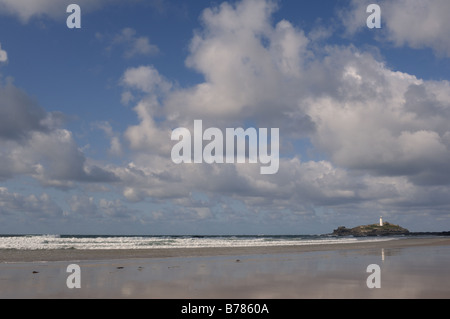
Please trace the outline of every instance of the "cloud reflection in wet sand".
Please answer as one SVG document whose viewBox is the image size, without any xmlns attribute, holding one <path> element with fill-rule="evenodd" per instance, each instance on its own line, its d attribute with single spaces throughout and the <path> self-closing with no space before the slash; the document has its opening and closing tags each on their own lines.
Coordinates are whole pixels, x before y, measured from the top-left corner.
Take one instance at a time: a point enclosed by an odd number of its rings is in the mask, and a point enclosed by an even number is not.
<svg viewBox="0 0 450 319">
<path fill-rule="evenodd" d="M 0 297 L 5 298 L 139 298 L 294 298 L 423 298 L 450 297 L 448 270 L 450 263 L 450 246 L 436 246 L 395 249 L 387 248 L 308 252 L 294 254 L 238 256 L 194 257 L 122 260 L 91 262 L 80 262 L 82 288 L 71 290 L 66 287 L 67 271 L 67 262 L 0 264 Z M 369 289 L 366 284 L 366 280 L 369 275 L 366 271 L 367 265 L 376 263 L 381 266 L 381 289 Z"/>
</svg>

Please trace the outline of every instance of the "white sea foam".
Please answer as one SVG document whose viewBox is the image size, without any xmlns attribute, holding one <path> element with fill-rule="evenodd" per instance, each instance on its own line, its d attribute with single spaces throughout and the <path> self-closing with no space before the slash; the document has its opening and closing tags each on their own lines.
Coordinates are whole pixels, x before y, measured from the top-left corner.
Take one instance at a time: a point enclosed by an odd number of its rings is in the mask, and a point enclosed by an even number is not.
<svg viewBox="0 0 450 319">
<path fill-rule="evenodd" d="M 143 249 L 166 248 L 234 247 L 273 246 L 308 245 L 315 245 L 380 241 L 392 240 L 396 238 L 327 238 L 321 237 L 313 239 L 301 237 L 268 237 L 264 236 L 260 237 L 182 237 L 175 236 L 159 237 L 85 237 L 73 237 L 54 235 L 42 235 L 38 236 L 6 236 L 0 237 L 0 249 L 35 250 L 70 249 L 88 250 L 103 249 Z"/>
</svg>

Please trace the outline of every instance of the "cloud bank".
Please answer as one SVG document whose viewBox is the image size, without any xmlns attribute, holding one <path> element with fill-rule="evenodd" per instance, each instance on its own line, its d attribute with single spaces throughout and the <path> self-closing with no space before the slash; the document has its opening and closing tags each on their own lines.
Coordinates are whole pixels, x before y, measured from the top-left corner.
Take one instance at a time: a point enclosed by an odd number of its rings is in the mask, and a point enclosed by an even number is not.
<svg viewBox="0 0 450 319">
<path fill-rule="evenodd" d="M 187 88 L 173 87 L 154 67 L 144 66 L 127 70 L 124 75 L 124 83 L 146 95 L 136 105 L 135 110 L 141 122 L 126 131 L 125 137 L 133 149 L 140 150 L 130 167 L 117 169 L 116 173 L 126 185 L 123 195 L 132 202 L 146 199 L 191 198 L 193 189 L 214 198 L 218 195 L 236 199 L 257 216 L 274 213 L 279 219 L 303 216 L 316 219 L 315 208 L 324 207 L 343 213 L 361 209 L 370 214 L 374 212 L 407 214 L 407 210 L 414 211 L 416 206 L 428 205 L 438 210 L 449 205 L 449 201 L 443 198 L 436 202 L 430 189 L 449 189 L 450 171 L 449 83 L 445 81 L 425 81 L 407 73 L 392 71 L 376 56 L 351 46 L 318 46 L 302 30 L 285 20 L 273 23 L 272 16 L 277 7 L 275 2 L 247 0 L 233 5 L 226 3 L 204 11 L 201 17 L 203 28 L 195 33 L 185 65 L 201 73 L 206 81 Z M 253 166 L 209 166 L 205 165 L 175 166 L 169 161 L 162 144 L 170 127 L 189 126 L 195 118 L 201 118 L 212 126 L 236 126 L 250 120 L 260 127 L 280 127 L 284 138 L 284 146 L 305 137 L 311 141 L 313 150 L 327 155 L 324 161 L 303 160 L 301 155 L 282 158 L 280 173 L 273 177 L 260 176 Z M 155 118 L 165 119 L 156 123 Z"/>
<path fill-rule="evenodd" d="M 128 125 L 120 135 L 106 122 L 96 124 L 111 140 L 110 152 L 118 156 L 127 155 L 121 164 L 95 163 L 79 149 L 71 131 L 63 128 L 63 114 L 44 110 L 24 92 L 10 83 L 0 86 L 0 129 L 1 157 L 0 179 L 5 180 L 22 175 L 31 176 L 47 188 L 72 189 L 88 184 L 108 185 L 108 191 L 115 191 L 116 198 L 95 198 L 89 195 L 72 195 L 67 200 L 67 216 L 80 215 L 93 219 L 108 217 L 146 224 L 156 224 L 164 221 L 229 223 L 236 225 L 260 224 L 264 227 L 295 224 L 304 220 L 309 225 L 343 223 L 357 216 L 361 220 L 371 220 L 380 214 L 406 219 L 425 213 L 448 221 L 450 179 L 450 82 L 423 80 L 412 74 L 391 70 L 379 56 L 350 44 L 342 45 L 327 44 L 316 32 L 307 32 L 286 19 L 274 21 L 278 5 L 276 1 L 245 0 L 232 4 L 226 2 L 203 11 L 200 17 L 201 27 L 195 31 L 189 45 L 185 65 L 203 77 L 196 85 L 182 87 L 150 63 L 128 67 L 121 76 L 122 102 L 132 104 L 138 123 Z M 177 127 L 192 128 L 194 119 L 202 119 L 205 127 L 231 127 L 248 126 L 280 128 L 281 148 L 280 171 L 274 176 L 260 175 L 258 165 L 209 165 L 205 164 L 175 165 L 170 159 L 170 132 Z M 448 29 L 443 20 L 449 8 L 446 1 L 435 0 L 430 5 L 413 1 L 381 2 L 385 31 L 391 43 L 417 48 L 428 47 L 443 55 L 450 55 Z M 124 29 L 112 42 L 127 48 L 128 56 L 152 54 L 151 44 L 131 29 Z M 348 33 L 358 33 L 360 26 L 358 11 L 363 5 L 354 1 L 351 9 L 341 12 Z M 26 11 L 18 14 L 24 22 L 40 12 L 32 6 Z M 10 10 L 25 5 L 26 1 L 17 2 L 1 1 Z M 420 30 L 417 24 L 406 30 L 419 14 L 427 27 Z M 3 188 L 4 202 L 13 202 L 15 194 Z M 133 205 L 149 205 L 153 209 L 135 210 Z M 50 205 L 44 197 L 35 199 Z"/>
</svg>

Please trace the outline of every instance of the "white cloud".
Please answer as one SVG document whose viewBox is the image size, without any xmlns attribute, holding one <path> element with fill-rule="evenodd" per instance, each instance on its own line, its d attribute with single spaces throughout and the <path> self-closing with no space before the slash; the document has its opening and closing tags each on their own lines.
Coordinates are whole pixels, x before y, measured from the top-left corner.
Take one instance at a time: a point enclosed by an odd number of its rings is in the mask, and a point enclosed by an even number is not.
<svg viewBox="0 0 450 319">
<path fill-rule="evenodd" d="M 423 191 L 426 185 L 446 185 L 450 179 L 450 129 L 449 82 L 423 81 L 412 75 L 393 71 L 371 54 L 352 47 L 318 46 L 289 21 L 272 22 L 274 2 L 246 0 L 233 5 L 225 4 L 202 13 L 203 29 L 197 31 L 192 40 L 186 64 L 204 75 L 205 81 L 192 87 L 180 88 L 172 86 L 154 67 L 144 66 L 127 70 L 122 80 L 127 90 L 134 89 L 145 94 L 134 107 L 141 124 L 127 128 L 125 136 L 138 154 L 134 154 L 132 165 L 114 170 L 122 182 L 124 196 L 133 203 L 147 198 L 183 203 L 192 196 L 191 191 L 203 192 L 212 198 L 223 196 L 238 201 L 255 213 L 265 211 L 289 211 L 310 216 L 314 215 L 314 207 L 323 207 L 343 211 L 356 211 L 362 207 L 368 211 L 402 210 L 408 198 Z M 312 143 L 312 152 L 324 152 L 330 159 L 318 162 L 287 158 L 281 160 L 279 173 L 270 177 L 261 176 L 255 165 L 173 165 L 168 154 L 170 129 L 181 126 L 190 127 L 194 118 L 200 118 L 214 126 L 235 126 L 249 119 L 261 127 L 279 125 L 285 140 L 308 136 Z M 212 219 L 217 215 L 199 210 L 199 214 Z M 432 206 L 432 200 L 424 194 L 422 201 Z"/>
<path fill-rule="evenodd" d="M 432 0 L 428 1 L 412 0 L 402 0 L 398 1 L 387 2 L 384 10 L 388 24 L 390 40 L 399 46 L 404 45 L 408 45 L 414 48 L 420 48 L 429 47 L 435 50 L 439 54 L 443 54 L 450 58 L 450 40 L 448 35 L 450 32 L 450 26 L 447 19 L 450 15 L 450 2 L 445 0 Z"/>
<path fill-rule="evenodd" d="M 450 26 L 448 22 L 448 17 L 450 14 L 450 2 L 446 0 L 431 0 L 427 1 L 415 0 L 405 0 L 391 1 L 383 0 L 376 3 L 381 6 L 382 14 L 382 24 L 383 36 L 378 39 L 386 39 L 398 46 L 408 46 L 414 48 L 432 48 L 438 55 L 450 57 L 450 39 L 448 35 L 450 32 Z M 342 16 L 343 22 L 348 32 L 352 34 L 366 27 L 366 21 L 367 17 L 366 8 L 373 1 L 366 1 L 352 0 L 350 9 L 342 12 Z"/>
<path fill-rule="evenodd" d="M 166 79 L 152 66 L 139 66 L 141 67 L 127 69 L 124 74 L 121 81 L 122 85 L 127 89 L 126 94 L 131 89 L 145 95 L 137 104 L 134 109 L 138 116 L 141 124 L 128 127 L 124 135 L 129 142 L 132 149 L 136 150 L 140 150 L 156 154 L 158 153 L 165 154 L 170 154 L 170 146 L 166 141 L 170 137 L 171 131 L 166 125 L 157 123 L 153 118 L 162 115 L 160 100 L 164 98 L 172 89 L 172 83 Z"/>
<path fill-rule="evenodd" d="M 69 187 L 75 182 L 105 182 L 112 181 L 117 178 L 111 173 L 95 165 L 87 165 L 87 159 L 74 140 L 72 132 L 61 128 L 64 117 L 60 112 L 47 112 L 42 108 L 22 90 L 16 87 L 11 82 L 4 86 L 0 86 L 0 156 L 3 166 L 0 170 L 0 179 L 6 179 L 22 174 L 31 175 L 47 186 Z"/>
<path fill-rule="evenodd" d="M 190 52 L 185 65 L 203 74 L 206 81 L 188 89 L 177 91 L 168 98 L 166 106 L 172 115 L 178 114 L 178 118 L 191 119 L 196 116 L 207 118 L 220 118 L 226 120 L 241 120 L 246 117 L 254 117 L 257 113 L 263 118 L 280 119 L 276 116 L 283 113 L 273 111 L 275 106 L 283 109 L 289 107 L 293 90 L 301 90 L 300 76 L 302 71 L 304 57 L 307 53 L 308 40 L 302 31 L 295 28 L 290 22 L 282 20 L 276 26 L 272 26 L 271 16 L 277 6 L 271 1 L 249 1 L 237 2 L 234 6 L 226 3 L 215 9 L 206 9 L 202 15 L 204 29 L 196 33 L 190 44 Z"/>
<path fill-rule="evenodd" d="M 168 93 L 171 88 L 172 88 L 172 84 L 166 79 L 152 66 L 142 66 L 134 68 L 130 68 L 126 70 L 122 78 L 122 84 L 127 87 L 135 89 L 140 90 L 145 93 L 149 93 L 157 95 L 164 94 Z"/>
<path fill-rule="evenodd" d="M 34 166 L 38 165 L 38 169 L 34 177 L 39 180 L 45 185 L 52 186 L 60 186 L 64 187 L 71 186 L 73 182 L 110 182 L 117 181 L 116 176 L 112 173 L 95 165 L 88 165 L 87 160 L 83 152 L 79 150 L 71 132 L 64 129 L 59 129 L 46 134 L 40 133 L 34 133 L 28 143 L 21 148 L 19 153 L 22 157 L 34 162 Z"/>
<path fill-rule="evenodd" d="M 154 97 L 150 97 L 141 101 L 140 101 L 134 109 L 138 116 L 140 121 L 139 125 L 129 126 L 124 135 L 129 142 L 132 149 L 157 154 L 170 154 L 171 147 L 167 141 L 170 140 L 171 130 L 166 128 L 164 124 L 159 124 L 154 120 L 153 116 L 155 108 L 159 107 L 158 103 Z"/>
<path fill-rule="evenodd" d="M 7 52 L 5 50 L 1 49 L 1 42 L 0 44 L 0 62 L 7 62 L 8 58 Z"/>
<path fill-rule="evenodd" d="M 316 131 L 312 136 L 313 143 L 330 155 L 333 163 L 343 167 L 369 172 L 378 175 L 405 175 L 417 182 L 433 183 L 433 175 L 437 184 L 445 180 L 450 181 L 450 175 L 443 173 L 449 171 L 450 148 L 445 137 L 449 130 L 450 107 L 449 98 L 450 83 L 444 82 L 423 81 L 404 73 L 391 71 L 368 54 L 364 54 L 336 48 L 328 58 L 335 62 L 326 68 L 331 80 L 335 76 L 336 84 L 332 90 L 309 100 L 307 112 L 315 124 Z"/>
<path fill-rule="evenodd" d="M 132 152 L 126 153 L 132 162 L 127 165 L 102 168 L 91 164 L 76 144 L 72 133 L 57 126 L 57 115 L 43 110 L 16 88 L 2 89 L 0 101 L 15 101 L 18 107 L 5 106 L 0 112 L 15 114 L 16 123 L 0 124 L 0 136 L 2 140 L 0 178 L 6 179 L 17 174 L 27 174 L 35 177 L 45 185 L 70 186 L 77 182 L 116 182 L 117 188 L 129 202 L 147 201 L 168 206 L 159 209 L 151 215 L 162 221 L 167 211 L 178 218 L 188 220 L 208 220 L 224 218 L 235 220 L 249 220 L 249 213 L 257 219 L 293 221 L 297 218 L 315 219 L 316 210 L 330 210 L 346 214 L 368 214 L 372 211 L 403 212 L 426 205 L 437 210 L 450 207 L 448 196 L 444 196 L 450 182 L 450 83 L 443 81 L 424 81 L 409 74 L 393 71 L 371 54 L 352 47 L 315 45 L 314 40 L 323 41 L 323 37 L 311 32 L 311 38 L 288 20 L 273 22 L 275 1 L 245 0 L 234 5 L 226 3 L 202 12 L 202 29 L 196 32 L 191 42 L 186 65 L 204 75 L 204 82 L 182 89 L 166 78 L 153 66 L 146 65 L 127 69 L 120 80 L 124 89 L 123 102 L 132 103 L 140 123 L 128 127 L 120 137 L 107 122 L 96 123 L 110 140 L 110 152 L 124 154 L 120 138 L 129 143 Z M 207 126 L 236 127 L 249 119 L 259 127 L 280 127 L 286 144 L 308 136 L 311 142 L 311 153 L 317 152 L 326 159 L 320 161 L 302 160 L 299 155 L 281 158 L 279 173 L 273 176 L 261 176 L 258 165 L 241 164 L 207 165 L 174 165 L 170 158 L 170 134 L 172 129 L 179 126 L 190 127 L 195 118 L 202 118 Z M 109 198 L 96 201 L 91 195 L 72 197 L 68 203 L 73 212 L 93 211 L 95 216 L 118 218 L 133 216 L 128 207 L 119 200 Z M 138 38 L 131 28 L 121 35 L 121 40 L 132 48 Z M 130 55 L 146 54 L 149 42 L 143 40 Z M 202 201 L 195 199 L 195 191 L 209 199 Z"/>
</svg>

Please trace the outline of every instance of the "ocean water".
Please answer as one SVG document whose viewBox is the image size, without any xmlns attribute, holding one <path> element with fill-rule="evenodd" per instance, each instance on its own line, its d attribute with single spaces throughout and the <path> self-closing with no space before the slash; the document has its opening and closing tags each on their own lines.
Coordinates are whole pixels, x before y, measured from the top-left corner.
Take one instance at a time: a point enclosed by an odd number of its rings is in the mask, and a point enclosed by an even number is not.
<svg viewBox="0 0 450 319">
<path fill-rule="evenodd" d="M 101 249 L 141 249 L 164 248 L 190 248 L 213 247 L 247 247 L 270 246 L 307 245 L 315 245 L 380 241 L 395 240 L 395 237 L 378 237 L 364 238 L 342 237 L 335 237 L 328 235 L 305 235 L 299 236 L 295 235 L 287 236 L 283 235 L 277 236 L 166 236 L 98 236 L 92 235 L 88 236 L 72 235 L 0 235 L 0 249 L 33 250 L 70 249 L 88 250 Z"/>
</svg>

